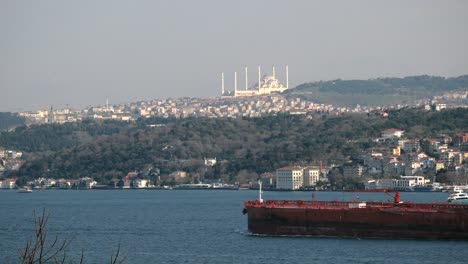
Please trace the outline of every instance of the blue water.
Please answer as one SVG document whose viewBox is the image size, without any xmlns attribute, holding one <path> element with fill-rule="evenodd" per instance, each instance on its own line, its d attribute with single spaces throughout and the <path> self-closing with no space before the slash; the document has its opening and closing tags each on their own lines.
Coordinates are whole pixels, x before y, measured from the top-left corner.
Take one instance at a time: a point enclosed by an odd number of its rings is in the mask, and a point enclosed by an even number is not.
<svg viewBox="0 0 468 264">
<path fill-rule="evenodd" d="M 24 245 L 33 232 L 33 211 L 46 208 L 50 215 L 48 227 L 50 239 L 56 235 L 61 239 L 74 237 L 69 253 L 76 258 L 84 250 L 86 263 L 109 263 L 109 259 L 120 241 L 122 248 L 127 254 L 127 263 L 315 263 L 399 263 L 468 263 L 468 242 L 458 241 L 387 240 L 367 239 L 272 237 L 265 237 L 249 235 L 246 229 L 246 216 L 242 215 L 242 201 L 249 199 L 255 199 L 258 194 L 254 191 L 229 191 L 183 190 L 163 191 L 159 190 L 115 191 L 96 190 L 90 191 L 69 191 L 45 190 L 23 195 L 14 191 L 0 191 L 0 263 L 18 263 L 17 250 Z M 402 193 L 402 201 L 444 201 L 448 195 L 444 193 Z M 313 192 L 264 192 L 265 199 L 311 199 Z M 315 192 L 315 200 L 349 200 L 357 195 L 351 193 Z M 385 200 L 389 198 L 385 194 L 365 193 L 360 195 L 361 200 Z"/>
</svg>

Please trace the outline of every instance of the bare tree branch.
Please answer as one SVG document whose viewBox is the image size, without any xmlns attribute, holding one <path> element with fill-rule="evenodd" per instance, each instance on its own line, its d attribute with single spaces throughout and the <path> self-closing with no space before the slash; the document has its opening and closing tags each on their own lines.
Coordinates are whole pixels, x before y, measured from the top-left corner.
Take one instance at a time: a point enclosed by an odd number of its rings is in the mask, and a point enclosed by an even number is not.
<svg viewBox="0 0 468 264">
<path fill-rule="evenodd" d="M 34 236 L 26 242 L 25 248 L 18 248 L 18 255 L 22 264 L 32 264 L 36 263 L 41 264 L 50 263 L 63 264 L 67 262 L 74 263 L 74 260 L 69 258 L 67 254 L 69 246 L 76 236 L 74 236 L 70 239 L 59 240 L 57 236 L 50 242 L 47 241 L 48 235 L 46 226 L 49 218 L 49 215 L 44 208 L 42 214 L 38 215 L 35 210 L 33 213 L 34 223 Z M 111 255 L 110 264 L 124 263 L 127 257 L 127 251 L 123 257 L 121 254 L 121 243 L 119 242 L 116 253 Z M 79 263 L 83 264 L 85 259 L 83 250 L 82 250 Z"/>
</svg>

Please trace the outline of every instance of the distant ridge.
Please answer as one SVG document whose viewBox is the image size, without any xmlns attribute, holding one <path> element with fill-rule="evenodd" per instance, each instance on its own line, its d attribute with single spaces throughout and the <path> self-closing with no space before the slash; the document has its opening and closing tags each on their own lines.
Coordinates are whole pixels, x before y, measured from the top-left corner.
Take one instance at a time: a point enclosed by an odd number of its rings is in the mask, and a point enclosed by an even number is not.
<svg viewBox="0 0 468 264">
<path fill-rule="evenodd" d="M 414 102 L 415 100 L 428 99 L 433 96 L 452 91 L 468 89 L 468 75 L 447 78 L 437 76 L 422 75 L 418 76 L 410 76 L 402 78 L 382 78 L 363 80 L 343 80 L 339 79 L 335 80 L 305 83 L 298 86 L 285 92 L 286 95 L 298 96 L 320 103 L 330 104 L 338 106 L 352 106 L 357 104 L 373 106 L 378 105 L 403 104 Z"/>
</svg>

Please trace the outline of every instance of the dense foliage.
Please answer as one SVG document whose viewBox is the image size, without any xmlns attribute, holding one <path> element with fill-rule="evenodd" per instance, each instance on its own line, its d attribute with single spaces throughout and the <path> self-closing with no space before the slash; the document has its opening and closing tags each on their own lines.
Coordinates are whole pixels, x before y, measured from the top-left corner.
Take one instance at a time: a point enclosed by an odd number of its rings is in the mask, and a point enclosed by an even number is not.
<svg viewBox="0 0 468 264">
<path fill-rule="evenodd" d="M 305 116 L 295 116 L 284 114 L 259 118 L 239 119 L 214 119 L 204 118 L 184 119 L 167 121 L 157 126 L 149 126 L 149 120 L 141 120 L 135 123 L 111 122 L 92 122 L 72 123 L 61 125 L 47 125 L 24 127 L 11 132 L 2 134 L 4 144 L 17 145 L 19 150 L 25 151 L 27 162 L 16 175 L 32 177 L 56 177 L 75 178 L 85 176 L 91 176 L 103 183 L 115 177 L 121 177 L 131 171 L 147 172 L 149 176 L 157 167 L 162 175 L 167 175 L 176 170 L 182 170 L 199 177 L 212 178 L 222 178 L 227 181 L 240 181 L 257 173 L 272 171 L 282 166 L 293 164 L 308 164 L 319 161 L 338 164 L 350 158 L 355 157 L 364 149 L 375 145 L 372 139 L 379 136 L 381 131 L 388 128 L 398 128 L 406 131 L 407 136 L 418 137 L 444 132 L 453 133 L 468 129 L 468 109 L 456 109 L 439 112 L 427 112 L 416 109 L 402 109 L 389 112 L 388 118 L 372 114 L 351 114 L 339 116 L 329 116 L 321 114 Z M 212 168 L 205 168 L 203 161 L 204 157 L 216 157 L 219 162 Z M 76 133 L 87 139 L 77 139 Z"/>
<path fill-rule="evenodd" d="M 107 120 L 101 121 L 86 120 L 82 122 L 71 122 L 63 124 L 49 124 L 25 126 L 18 127 L 12 132 L 4 132 L 0 133 L 0 146 L 11 149 L 20 150 L 27 152 L 59 151 L 65 148 L 69 148 L 84 143 L 92 141 L 98 136 L 105 135 L 111 135 L 122 131 L 129 128 L 129 124 L 125 122 Z"/>
<path fill-rule="evenodd" d="M 0 131 L 9 129 L 9 128 L 25 124 L 25 120 L 24 118 L 12 113 L 8 112 L 0 112 Z"/>
<path fill-rule="evenodd" d="M 382 78 L 366 80 L 342 80 L 322 81 L 302 84 L 287 92 L 296 96 L 301 96 L 316 102 L 329 104 L 350 106 L 358 104 L 363 105 L 375 105 L 396 104 L 394 103 L 404 104 L 416 99 L 425 98 L 445 92 L 468 88 L 468 74 L 454 78 L 448 78 L 433 76 L 421 75 L 423 76 L 413 76 L 401 78 Z"/>
</svg>

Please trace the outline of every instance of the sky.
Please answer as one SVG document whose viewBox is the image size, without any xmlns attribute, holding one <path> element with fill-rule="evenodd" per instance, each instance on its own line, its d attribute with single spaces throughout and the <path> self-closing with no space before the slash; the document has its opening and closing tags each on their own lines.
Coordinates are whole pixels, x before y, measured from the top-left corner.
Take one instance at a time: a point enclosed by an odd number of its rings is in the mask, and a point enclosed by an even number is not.
<svg viewBox="0 0 468 264">
<path fill-rule="evenodd" d="M 184 96 L 202 98 L 219 96 L 221 88 L 221 72 L 224 72 L 226 90 L 234 89 L 234 71 L 238 72 L 239 86 L 244 85 L 244 65 L 248 65 L 249 85 L 253 85 L 257 77 L 257 65 L 261 65 L 263 73 L 269 72 L 275 63 L 278 79 L 284 82 L 284 65 L 289 64 L 289 87 L 307 82 L 337 79 L 366 79 L 382 77 L 400 77 L 424 74 L 451 77 L 468 74 L 468 1 L 411 1 L 403 0 L 313 1 L 239 0 L 233 1 L 211 0 L 184 1 L 176 0 L 159 1 L 155 0 L 0 0 L 0 111 L 26 111 L 70 107 L 79 109 L 92 105 L 104 105 L 107 97 L 111 104 Z"/>
</svg>

